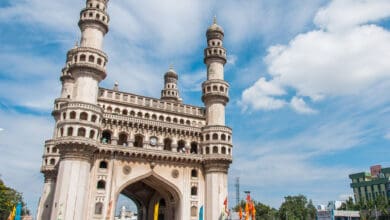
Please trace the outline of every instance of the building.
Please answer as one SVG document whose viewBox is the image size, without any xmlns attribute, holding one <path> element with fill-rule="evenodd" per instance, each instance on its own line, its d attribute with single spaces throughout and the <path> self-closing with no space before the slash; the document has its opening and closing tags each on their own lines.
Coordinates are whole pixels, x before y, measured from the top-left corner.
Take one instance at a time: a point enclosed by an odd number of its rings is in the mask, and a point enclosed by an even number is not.
<svg viewBox="0 0 390 220">
<path fill-rule="evenodd" d="M 62 90 L 59 98 L 55 99 L 53 114 L 55 121 L 53 137 L 45 142 L 41 171 L 44 175 L 45 179 L 36 219 L 63 219 L 67 220 L 96 219 L 113 219 L 118 197 L 121 194 L 131 198 L 137 206 L 138 220 L 149 220 L 153 218 L 155 204 L 159 203 L 159 219 L 172 220 L 198 219 L 202 209 L 205 220 L 221 219 L 224 201 L 227 196 L 227 173 L 232 160 L 232 130 L 225 125 L 225 106 L 229 100 L 229 85 L 224 79 L 224 66 L 226 62 L 226 51 L 223 45 L 224 31 L 215 21 L 206 31 L 207 45 L 204 51 L 204 61 L 207 71 L 207 79 L 202 85 L 202 107 L 183 104 L 177 84 L 179 76 L 171 67 L 164 75 L 164 86 L 161 93 L 161 98 L 152 98 L 120 91 L 117 83 L 113 89 L 99 88 L 99 84 L 106 76 L 107 55 L 102 51 L 103 39 L 108 30 L 109 17 L 107 13 L 108 0 L 86 0 L 86 6 L 80 13 L 79 25 L 81 32 L 80 44 L 69 50 L 66 57 L 66 63 L 61 76 Z"/>
<path fill-rule="evenodd" d="M 361 203 L 359 202 L 365 203 L 369 200 L 375 200 L 378 196 L 383 196 L 388 202 L 390 197 L 390 167 L 386 168 L 382 168 L 379 164 L 374 166 L 370 167 L 370 173 L 364 172 L 350 174 L 349 177 L 352 181 L 351 185 L 350 185 L 353 190 L 356 203 Z"/>
<path fill-rule="evenodd" d="M 327 206 L 323 205 L 319 205 L 317 208 L 316 213 L 316 219 L 319 220 L 358 220 L 360 219 L 360 215 L 359 211 L 345 210 L 336 210 L 341 207 L 342 203 L 341 201 L 329 201 Z"/>
<path fill-rule="evenodd" d="M 137 220 L 137 214 L 132 212 L 133 211 L 126 211 L 126 207 L 125 206 L 121 206 L 123 207 L 121 208 L 119 216 L 116 216 L 114 220 Z"/>
</svg>

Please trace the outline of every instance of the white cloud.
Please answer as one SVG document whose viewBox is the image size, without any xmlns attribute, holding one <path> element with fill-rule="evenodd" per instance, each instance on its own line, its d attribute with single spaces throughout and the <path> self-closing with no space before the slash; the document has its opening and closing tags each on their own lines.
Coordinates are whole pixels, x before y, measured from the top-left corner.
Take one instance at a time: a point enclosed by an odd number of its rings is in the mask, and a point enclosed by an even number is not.
<svg viewBox="0 0 390 220">
<path fill-rule="evenodd" d="M 3 131 L 5 130 L 2 128 L 0 128 L 0 132 Z"/>
<path fill-rule="evenodd" d="M 388 8 L 389 1 L 341 1 L 335 0 L 317 13 L 316 22 L 320 25 L 330 26 L 337 22 L 332 20 L 338 10 L 344 11 L 349 4 L 353 12 L 347 13 L 356 13 L 358 17 L 362 12 L 364 17 L 355 20 L 347 16 L 339 18 L 347 20 L 351 27 L 343 30 L 333 29 L 319 29 L 298 35 L 286 45 L 275 45 L 270 47 L 264 60 L 268 67 L 268 73 L 273 77 L 270 81 L 277 79 L 279 84 L 283 88 L 291 88 L 295 90 L 297 95 L 301 97 L 310 97 L 312 101 L 319 101 L 328 96 L 340 96 L 360 94 L 370 88 L 390 79 L 390 64 L 387 59 L 390 55 L 390 31 L 374 24 L 366 25 L 359 25 L 372 21 L 390 16 L 390 9 L 385 13 L 382 8 Z M 365 7 L 369 8 L 370 13 L 364 14 L 360 9 Z M 247 90 L 262 92 L 251 88 L 256 88 L 256 83 Z M 376 12 L 379 16 L 373 16 Z M 325 21 L 325 17 L 330 20 Z M 294 100 L 296 105 L 298 100 Z M 354 4 L 360 2 L 362 4 Z"/>
<path fill-rule="evenodd" d="M 303 114 L 313 114 L 317 112 L 317 111 L 309 107 L 303 99 L 304 98 L 300 98 L 295 96 L 291 99 L 290 103 L 291 107 L 297 112 Z"/>
<path fill-rule="evenodd" d="M 316 25 L 322 28 L 327 29 L 333 31 L 339 31 L 353 27 L 371 22 L 374 22 L 387 17 L 390 16 L 390 1 L 386 0 L 333 0 L 330 4 L 325 7 L 320 9 L 316 15 L 314 21 Z"/>
<path fill-rule="evenodd" d="M 40 0 L 18 0 L 14 1 L 10 1 L 12 6 L 0 8 L 0 22 L 19 22 L 26 23 L 34 25 L 41 25 L 55 30 L 59 32 L 69 32 L 77 30 L 76 21 L 79 16 L 79 12 L 76 10 L 74 10 L 74 7 L 78 8 L 82 8 L 84 4 L 83 1 L 73 0 L 62 1 Z"/>
<path fill-rule="evenodd" d="M 385 134 L 384 138 L 390 140 L 390 131 L 386 134 Z"/>
<path fill-rule="evenodd" d="M 282 108 L 286 103 L 285 101 L 273 97 L 276 96 L 283 96 L 286 92 L 280 87 L 276 81 L 268 81 L 264 78 L 260 78 L 253 86 L 247 89 L 243 92 L 242 97 L 241 104 L 246 108 L 250 107 L 256 110 L 262 109 L 265 110 L 270 110 Z"/>
<path fill-rule="evenodd" d="M 354 28 L 347 32 L 339 33 L 327 32 L 319 30 L 299 35 L 295 38 L 286 46 L 278 46 L 270 48 L 266 61 L 268 65 L 268 70 L 271 75 L 280 79 L 281 84 L 295 88 L 300 95 L 312 97 L 314 99 L 319 96 L 334 95 L 347 95 L 359 93 L 373 85 L 384 80 L 390 80 L 390 63 L 386 61 L 390 54 L 390 32 L 384 29 L 374 25 L 368 25 Z"/>
</svg>

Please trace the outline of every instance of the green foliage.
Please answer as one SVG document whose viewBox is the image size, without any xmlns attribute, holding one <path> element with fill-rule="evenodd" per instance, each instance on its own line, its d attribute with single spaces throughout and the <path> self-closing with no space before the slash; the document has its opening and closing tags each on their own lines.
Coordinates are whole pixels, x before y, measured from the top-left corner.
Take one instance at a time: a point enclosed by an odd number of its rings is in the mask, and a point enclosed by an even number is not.
<svg viewBox="0 0 390 220">
<path fill-rule="evenodd" d="M 280 219 L 285 220 L 302 220 L 300 219 L 314 220 L 316 217 L 316 210 L 311 200 L 308 202 L 306 197 L 302 195 L 297 195 L 299 196 L 289 196 L 285 197 L 285 201 L 282 204 L 279 210 L 279 215 Z"/>
<path fill-rule="evenodd" d="M 22 212 L 23 216 L 25 214 L 29 214 L 29 210 L 25 207 L 25 202 L 24 204 L 22 194 L 11 188 L 6 186 L 0 178 L 0 220 L 7 219 L 14 206 L 19 202 L 21 202 L 23 207 Z"/>
<path fill-rule="evenodd" d="M 355 204 L 352 197 L 349 197 L 346 201 L 342 203 L 340 208 L 337 210 L 349 210 L 358 211 L 360 210 L 360 206 L 357 204 Z"/>
</svg>

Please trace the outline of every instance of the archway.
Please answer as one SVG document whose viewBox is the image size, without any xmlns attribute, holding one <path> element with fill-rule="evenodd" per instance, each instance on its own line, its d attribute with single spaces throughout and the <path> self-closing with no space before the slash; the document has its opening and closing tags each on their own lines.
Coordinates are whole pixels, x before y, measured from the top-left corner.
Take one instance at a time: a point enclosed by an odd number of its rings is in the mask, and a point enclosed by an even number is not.
<svg viewBox="0 0 390 220">
<path fill-rule="evenodd" d="M 181 215 L 181 197 L 178 189 L 174 185 L 167 181 L 163 178 L 154 173 L 152 173 L 136 179 L 125 184 L 119 191 L 118 195 L 124 196 L 132 200 L 137 207 L 137 220 L 153 220 L 154 216 L 155 208 L 156 204 L 159 204 L 158 215 L 158 220 L 179 220 Z"/>
</svg>

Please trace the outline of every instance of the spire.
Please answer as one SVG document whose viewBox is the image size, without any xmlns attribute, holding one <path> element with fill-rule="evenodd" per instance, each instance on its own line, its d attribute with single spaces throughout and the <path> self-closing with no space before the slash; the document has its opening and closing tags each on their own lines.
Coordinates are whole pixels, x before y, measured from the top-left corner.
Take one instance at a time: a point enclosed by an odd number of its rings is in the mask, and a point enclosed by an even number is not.
<svg viewBox="0 0 390 220">
<path fill-rule="evenodd" d="M 213 22 L 213 24 L 217 24 L 217 19 L 216 15 L 214 15 Z"/>
<path fill-rule="evenodd" d="M 179 92 L 177 84 L 178 79 L 178 75 L 175 71 L 172 64 L 170 64 L 168 71 L 165 73 L 164 78 L 164 87 L 162 91 L 161 92 L 161 99 L 164 100 L 175 102 L 182 102 L 182 100 L 179 95 Z"/>
</svg>

